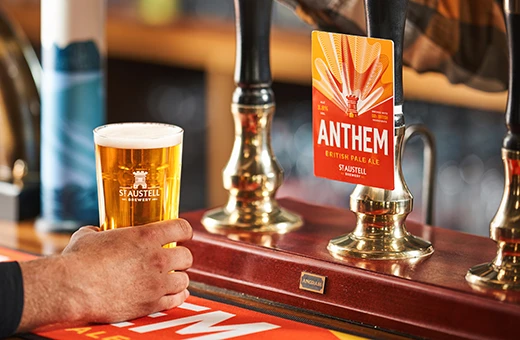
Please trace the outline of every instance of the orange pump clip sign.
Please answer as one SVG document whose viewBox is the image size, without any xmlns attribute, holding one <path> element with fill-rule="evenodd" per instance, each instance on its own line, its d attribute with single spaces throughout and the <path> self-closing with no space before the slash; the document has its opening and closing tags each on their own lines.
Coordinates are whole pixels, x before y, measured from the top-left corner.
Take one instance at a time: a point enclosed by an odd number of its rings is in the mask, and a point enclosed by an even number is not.
<svg viewBox="0 0 520 340">
<path fill-rule="evenodd" d="M 313 31 L 312 36 L 313 117 L 314 163 L 315 176 L 341 181 L 392 190 L 394 186 L 394 87 L 393 44 L 391 40 L 380 39 L 325 32 Z"/>
</svg>

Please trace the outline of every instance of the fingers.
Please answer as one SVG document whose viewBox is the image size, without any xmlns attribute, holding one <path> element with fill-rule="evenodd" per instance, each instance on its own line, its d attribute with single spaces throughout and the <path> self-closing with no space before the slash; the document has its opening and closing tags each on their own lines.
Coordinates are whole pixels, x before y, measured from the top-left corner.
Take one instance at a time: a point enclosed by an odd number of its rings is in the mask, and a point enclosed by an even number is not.
<svg viewBox="0 0 520 340">
<path fill-rule="evenodd" d="M 185 290 L 181 292 L 173 295 L 166 295 L 161 298 L 158 303 L 156 312 L 167 310 L 174 308 L 178 306 L 184 302 L 189 296 L 189 290 Z"/>
<path fill-rule="evenodd" d="M 167 248 L 163 250 L 166 252 L 170 261 L 169 267 L 166 269 L 171 270 L 185 270 L 191 267 L 193 262 L 193 257 L 189 249 L 181 246 L 178 246 L 174 248 Z"/>
<path fill-rule="evenodd" d="M 188 275 L 184 272 L 174 272 L 168 274 L 165 280 L 166 280 L 165 285 L 166 283 L 166 290 L 165 295 L 174 295 L 179 293 L 183 291 L 188 288 L 189 283 L 189 279 Z"/>
<path fill-rule="evenodd" d="M 162 245 L 173 242 L 180 242 L 190 240 L 192 236 L 192 229 L 190 224 L 185 219 L 175 219 L 148 224 L 137 228 L 135 228 L 143 239 L 153 239 L 157 241 Z"/>
</svg>

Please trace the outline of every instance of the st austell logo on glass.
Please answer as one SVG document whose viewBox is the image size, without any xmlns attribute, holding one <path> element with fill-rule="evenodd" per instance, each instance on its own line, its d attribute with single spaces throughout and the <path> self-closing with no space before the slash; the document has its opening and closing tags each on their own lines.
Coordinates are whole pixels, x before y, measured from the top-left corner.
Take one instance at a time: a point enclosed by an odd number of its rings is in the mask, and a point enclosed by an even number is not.
<svg viewBox="0 0 520 340">
<path fill-rule="evenodd" d="M 137 202 L 145 202 L 156 201 L 160 195 L 161 190 L 160 186 L 152 186 L 148 185 L 147 180 L 148 171 L 142 170 L 137 170 L 132 172 L 134 177 L 134 181 L 132 185 L 127 187 L 120 187 L 119 194 L 120 198 L 124 201 Z"/>
<path fill-rule="evenodd" d="M 140 187 L 143 189 L 147 189 L 146 176 L 149 173 L 146 171 L 135 171 L 133 173 L 135 180 L 133 186 L 134 189 L 138 189 Z"/>
</svg>

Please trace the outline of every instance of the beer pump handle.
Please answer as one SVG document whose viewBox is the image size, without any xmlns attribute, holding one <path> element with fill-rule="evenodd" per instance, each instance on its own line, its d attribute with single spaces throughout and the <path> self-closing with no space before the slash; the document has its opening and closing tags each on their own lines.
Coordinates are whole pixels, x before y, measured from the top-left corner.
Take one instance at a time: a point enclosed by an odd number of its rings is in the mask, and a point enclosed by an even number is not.
<svg viewBox="0 0 520 340">
<path fill-rule="evenodd" d="M 504 140 L 503 147 L 509 150 L 520 151 L 520 62 L 515 62 L 515 58 L 520 58 L 520 0 L 505 0 L 504 4 L 506 25 L 507 29 L 509 56 L 509 89 L 506 113 L 505 118 L 508 132 Z"/>
<path fill-rule="evenodd" d="M 367 33 L 369 37 L 389 39 L 394 42 L 394 59 L 395 81 L 395 105 L 402 105 L 404 100 L 403 95 L 402 66 L 403 67 L 402 59 L 403 49 L 404 31 L 406 19 L 408 0 L 365 0 L 365 7 L 367 27 Z"/>
<path fill-rule="evenodd" d="M 236 24 L 237 38 L 236 58 L 235 81 L 239 87 L 245 88 L 250 87 L 268 86 L 271 84 L 270 55 L 270 34 L 271 20 L 272 0 L 235 0 L 235 5 L 237 20 Z"/>
<path fill-rule="evenodd" d="M 271 235 L 288 232 L 302 226 L 303 222 L 300 216 L 280 207 L 275 198 L 276 193 L 283 181 L 283 172 L 273 153 L 271 145 L 271 129 L 275 108 L 274 94 L 271 88 L 270 53 L 269 47 L 272 4 L 273 0 L 235 0 L 236 42 L 235 81 L 237 86 L 233 94 L 231 109 L 235 125 L 234 144 L 231 156 L 223 172 L 223 186 L 229 193 L 229 198 L 225 207 L 216 208 L 205 213 L 201 221 L 208 232 L 240 237 L 245 236 L 248 241 L 256 238 L 251 235 Z"/>
</svg>

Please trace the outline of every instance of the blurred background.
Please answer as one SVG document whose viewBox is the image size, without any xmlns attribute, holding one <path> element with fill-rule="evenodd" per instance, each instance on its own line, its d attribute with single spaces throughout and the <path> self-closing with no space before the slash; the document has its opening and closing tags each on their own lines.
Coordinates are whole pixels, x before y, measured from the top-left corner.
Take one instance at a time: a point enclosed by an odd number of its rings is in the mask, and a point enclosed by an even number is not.
<svg viewBox="0 0 520 340">
<path fill-rule="evenodd" d="M 224 203 L 228 195 L 222 190 L 221 171 L 230 154 L 233 135 L 233 125 L 229 107 L 233 88 L 234 43 L 233 0 L 109 0 L 107 23 L 107 109 L 109 122 L 132 121 L 153 121 L 173 123 L 185 128 L 181 202 L 181 211 L 206 208 Z M 431 130 L 437 140 L 438 158 L 436 172 L 435 225 L 488 237 L 489 223 L 498 207 L 503 189 L 504 172 L 500 156 L 501 143 L 505 130 L 503 115 L 506 93 L 491 94 L 449 84 L 441 75 L 418 75 L 408 69 L 405 73 L 405 114 L 408 124 L 423 123 Z M 279 191 L 279 197 L 291 196 L 304 201 L 347 209 L 353 185 L 317 178 L 313 175 L 310 70 L 310 28 L 283 5 L 275 3 L 273 17 L 272 60 L 277 107 L 272 134 L 274 151 L 285 172 L 285 183 Z M 422 145 L 419 139 L 413 139 L 407 146 L 403 161 L 405 178 L 415 198 L 415 207 L 411 219 L 421 220 Z M 39 52 L 39 0 L 1 0 L 4 7 L 21 26 Z"/>
</svg>

